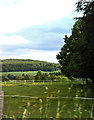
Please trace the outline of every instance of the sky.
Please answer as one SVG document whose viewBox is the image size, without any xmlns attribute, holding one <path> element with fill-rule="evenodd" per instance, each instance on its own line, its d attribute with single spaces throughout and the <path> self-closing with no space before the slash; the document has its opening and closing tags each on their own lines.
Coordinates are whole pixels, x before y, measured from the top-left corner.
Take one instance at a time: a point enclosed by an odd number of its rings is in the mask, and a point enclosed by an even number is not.
<svg viewBox="0 0 94 120">
<path fill-rule="evenodd" d="M 40 60 L 44 61 L 57 63 L 56 55 L 58 54 L 61 48 L 64 44 L 64 36 L 67 35 L 69 36 L 71 34 L 71 30 L 75 21 L 73 18 L 79 15 L 75 11 L 76 7 L 75 4 L 78 0 L 0 0 L 0 58 L 3 59 L 15 59 L 13 58 L 22 59 L 29 59 Z"/>
</svg>

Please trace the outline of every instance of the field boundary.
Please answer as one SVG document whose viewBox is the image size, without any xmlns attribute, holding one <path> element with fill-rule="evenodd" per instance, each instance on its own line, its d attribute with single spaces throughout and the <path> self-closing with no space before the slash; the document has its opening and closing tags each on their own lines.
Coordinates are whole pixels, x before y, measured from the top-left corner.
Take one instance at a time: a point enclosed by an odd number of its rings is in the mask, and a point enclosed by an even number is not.
<svg viewBox="0 0 94 120">
<path fill-rule="evenodd" d="M 54 99 L 58 98 L 56 99 L 63 98 L 69 98 L 72 99 L 70 98 L 81 99 L 90 100 L 94 100 L 94 98 L 90 98 L 80 97 L 44 97 L 45 98 Z M 17 97 L 30 98 L 42 98 L 42 97 L 38 97 L 26 96 L 14 95 L 4 95 L 4 97 Z M 1 96 L 1 95 L 0 94 L 0 96 Z"/>
</svg>

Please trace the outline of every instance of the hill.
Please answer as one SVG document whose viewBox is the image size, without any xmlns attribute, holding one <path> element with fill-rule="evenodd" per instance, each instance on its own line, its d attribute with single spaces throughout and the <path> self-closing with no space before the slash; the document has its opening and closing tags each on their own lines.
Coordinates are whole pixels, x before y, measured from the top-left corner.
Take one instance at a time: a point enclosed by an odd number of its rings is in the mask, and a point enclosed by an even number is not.
<svg viewBox="0 0 94 120">
<path fill-rule="evenodd" d="M 60 67 L 61 66 L 57 63 L 51 63 L 43 61 L 36 60 L 26 59 L 3 59 L 5 60 L 1 60 L 2 66 L 2 72 L 10 72 L 25 71 L 36 71 L 40 70 L 45 71 L 55 71 L 59 69 Z"/>
</svg>

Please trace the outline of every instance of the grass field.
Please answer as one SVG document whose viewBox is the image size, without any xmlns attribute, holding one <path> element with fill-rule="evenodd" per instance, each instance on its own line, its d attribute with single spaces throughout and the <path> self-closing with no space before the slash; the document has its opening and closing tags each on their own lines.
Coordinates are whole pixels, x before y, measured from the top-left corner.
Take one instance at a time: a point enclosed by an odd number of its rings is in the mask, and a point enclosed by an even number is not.
<svg viewBox="0 0 94 120">
<path fill-rule="evenodd" d="M 57 82 L 49 83 L 51 82 L 41 83 L 33 83 L 29 82 L 27 83 L 23 83 L 19 82 L 19 83 L 8 82 L 2 84 L 5 96 L 4 99 L 4 117 L 7 118 L 90 118 L 91 116 L 92 105 L 94 104 L 94 100 L 92 99 L 83 99 L 71 98 L 73 97 L 77 97 L 94 98 L 94 95 L 92 91 L 94 91 L 94 86 L 88 86 L 80 84 L 80 82 Z M 10 96 L 7 96 L 8 95 Z M 68 97 L 70 98 L 67 98 Z"/>
</svg>

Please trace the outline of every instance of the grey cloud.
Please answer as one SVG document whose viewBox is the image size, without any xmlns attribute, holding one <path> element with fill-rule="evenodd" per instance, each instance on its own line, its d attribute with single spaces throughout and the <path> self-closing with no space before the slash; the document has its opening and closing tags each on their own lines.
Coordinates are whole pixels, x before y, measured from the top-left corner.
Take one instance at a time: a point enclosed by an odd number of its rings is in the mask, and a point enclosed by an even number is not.
<svg viewBox="0 0 94 120">
<path fill-rule="evenodd" d="M 48 50 L 59 50 L 62 46 L 64 43 L 63 39 L 64 35 L 64 34 L 68 34 L 71 33 L 71 29 L 74 22 L 72 18 L 70 18 L 72 17 L 66 18 L 56 21 L 52 22 L 39 25 L 34 25 L 28 28 L 26 28 L 15 33 L 7 34 L 3 34 L 7 36 L 17 35 L 21 36 L 28 40 L 28 44 L 16 45 L 3 46 L 3 50 L 7 51 L 11 51 L 10 52 L 14 50 L 14 51 L 18 49 L 27 49 L 25 48 L 32 49 Z"/>
</svg>

